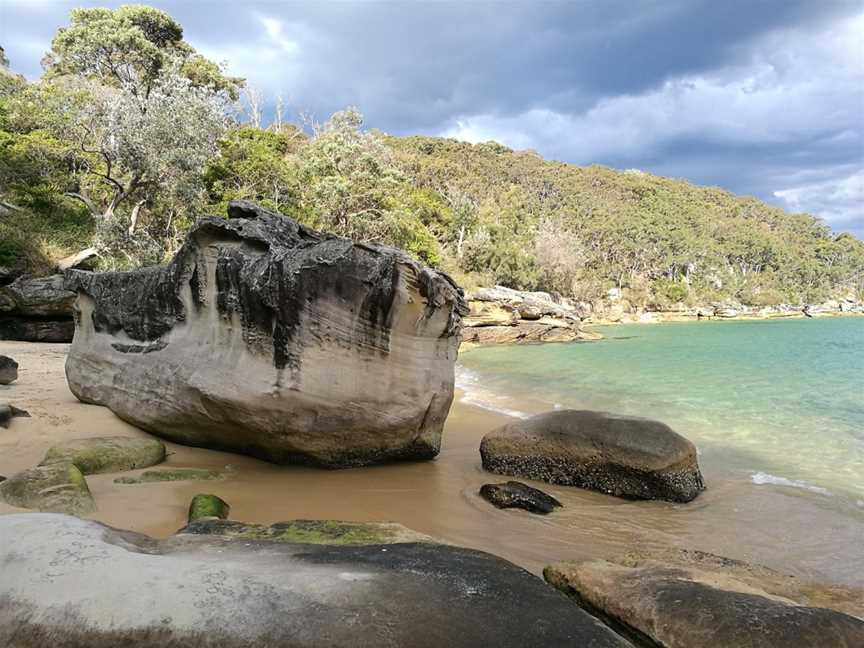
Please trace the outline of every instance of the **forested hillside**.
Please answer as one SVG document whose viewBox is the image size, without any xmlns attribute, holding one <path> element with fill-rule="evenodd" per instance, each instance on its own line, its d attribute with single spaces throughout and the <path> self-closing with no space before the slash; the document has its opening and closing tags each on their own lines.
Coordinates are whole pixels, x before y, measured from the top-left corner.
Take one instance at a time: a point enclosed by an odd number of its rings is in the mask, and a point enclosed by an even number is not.
<svg viewBox="0 0 864 648">
<path fill-rule="evenodd" d="M 325 230 L 402 247 L 430 264 L 445 268 L 467 286 L 500 283 L 514 288 L 551 290 L 581 300 L 595 300 L 616 287 L 633 306 L 664 308 L 680 302 L 693 304 L 729 299 L 752 305 L 814 302 L 837 296 L 864 297 L 864 244 L 848 234 L 836 235 L 811 215 L 788 213 L 757 200 L 635 171 L 617 171 L 600 166 L 580 167 L 545 160 L 535 153 L 513 151 L 494 142 L 473 145 L 452 140 L 423 137 L 398 138 L 364 130 L 357 110 L 338 113 L 324 123 L 288 124 L 279 116 L 265 129 L 261 114 L 238 103 L 245 82 L 228 76 L 184 41 L 181 28 L 169 15 L 149 7 L 74 10 L 69 25 L 59 30 L 45 59 L 45 73 L 38 83 L 29 83 L 6 68 L 0 74 L 0 265 L 22 272 L 49 273 L 63 256 L 92 247 L 103 270 L 159 263 L 170 257 L 195 219 L 204 214 L 224 215 L 228 200 L 247 198 Z"/>
</svg>

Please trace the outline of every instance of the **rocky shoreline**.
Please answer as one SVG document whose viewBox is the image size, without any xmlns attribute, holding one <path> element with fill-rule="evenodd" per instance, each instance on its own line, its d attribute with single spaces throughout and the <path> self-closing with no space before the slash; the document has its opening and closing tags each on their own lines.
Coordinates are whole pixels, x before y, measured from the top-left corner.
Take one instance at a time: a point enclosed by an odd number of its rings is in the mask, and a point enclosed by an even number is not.
<svg viewBox="0 0 864 648">
<path fill-rule="evenodd" d="M 743 562 L 693 550 L 685 556 L 598 557 L 554 544 L 540 553 L 547 584 L 505 558 L 439 539 L 437 535 L 385 520 L 355 521 L 329 517 L 276 517 L 280 499 L 301 500 L 315 495 L 308 475 L 299 488 L 267 491 L 262 505 L 268 523 L 246 522 L 239 496 L 245 476 L 232 465 L 247 456 L 271 462 L 267 472 L 379 465 L 380 486 L 363 492 L 393 491 L 394 462 L 413 462 L 412 471 L 437 456 L 454 394 L 454 369 L 459 341 L 487 344 L 587 340 L 590 310 L 548 293 L 521 293 L 496 286 L 467 296 L 447 275 L 424 267 L 399 251 L 322 234 L 248 203 L 234 202 L 226 219 L 202 219 L 169 265 L 123 273 L 66 272 L 61 286 L 53 277 L 28 291 L 17 280 L 0 295 L 5 311 L 54 318 L 38 299 L 65 304 L 71 290 L 76 331 L 64 365 L 76 408 L 108 408 L 131 427 L 122 434 L 97 434 L 95 424 L 55 423 L 0 482 L 0 517 L 0 641 L 13 648 L 44 646 L 298 646 L 659 646 L 696 648 L 751 643 L 780 648 L 794 638 L 803 646 L 852 645 L 864 640 L 864 610 L 848 601 L 864 597 L 817 585 L 777 588 L 784 577 Z M 466 444 L 471 467 L 555 486 L 554 494 L 514 481 L 471 488 L 472 515 L 494 516 L 500 530 L 518 522 L 518 515 L 562 516 L 584 491 L 614 508 L 647 499 L 677 516 L 708 489 L 694 444 L 659 421 L 584 410 L 554 410 L 501 425 Z M 136 509 L 167 506 L 162 496 L 144 504 L 137 494 L 128 531 L 92 521 L 118 492 L 143 493 L 186 482 L 181 508 L 186 526 L 162 540 L 136 531 Z M 3 381 L 18 405 L 34 399 L 34 421 L 7 419 L 17 447 L 28 424 L 45 425 L 56 413 L 38 406 L 43 392 L 27 362 L 6 358 Z M 407 506 L 438 508 L 456 495 L 443 477 L 453 456 L 447 454 L 412 493 Z M 237 454 L 222 470 L 171 460 L 171 443 Z M 423 495 L 438 479 L 444 489 L 437 499 Z M 252 487 L 251 498 L 261 503 L 263 489 Z M 596 529 L 585 539 L 600 542 Z"/>
</svg>

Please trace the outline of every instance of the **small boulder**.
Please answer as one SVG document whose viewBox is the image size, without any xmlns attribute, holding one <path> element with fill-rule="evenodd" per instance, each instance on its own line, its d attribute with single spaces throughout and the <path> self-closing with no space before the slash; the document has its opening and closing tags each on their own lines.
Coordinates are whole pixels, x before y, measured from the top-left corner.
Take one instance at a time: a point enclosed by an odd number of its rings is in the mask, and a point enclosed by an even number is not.
<svg viewBox="0 0 864 648">
<path fill-rule="evenodd" d="M 18 363 L 13 359 L 4 355 L 0 355 L 0 385 L 8 385 L 18 379 Z"/>
<path fill-rule="evenodd" d="M 45 512 L 65 513 L 75 515 L 83 515 L 96 511 L 96 506 L 83 475 L 76 466 L 68 462 L 60 462 L 45 466 L 38 466 L 18 473 L 0 483 L 0 500 L 17 507 L 35 509 Z"/>
<path fill-rule="evenodd" d="M 714 648 L 720 646 L 758 646 L 762 648 L 820 648 L 830 646 L 864 646 L 864 621 L 835 610 L 799 604 L 793 600 L 766 592 L 755 583 L 742 581 L 726 571 L 670 564 L 650 564 L 636 567 L 624 566 L 601 560 L 551 565 L 544 570 L 544 577 L 551 584 L 574 598 L 581 607 L 602 619 L 638 645 L 662 646 L 666 648 Z"/>
<path fill-rule="evenodd" d="M 5 403 L 0 403 L 0 427 L 7 428 L 12 418 L 19 417 L 30 417 L 30 415 L 27 411 Z"/>
<path fill-rule="evenodd" d="M 530 321 L 539 320 L 543 315 L 542 310 L 536 306 L 525 304 L 523 304 L 518 307 L 518 312 L 521 319 Z"/>
<path fill-rule="evenodd" d="M 520 508 L 533 513 L 546 514 L 551 512 L 557 507 L 563 506 L 557 499 L 537 489 L 516 481 L 509 481 L 505 483 L 491 484 L 484 484 L 479 491 L 481 496 L 498 508 Z"/>
<path fill-rule="evenodd" d="M 655 499 L 686 503 L 696 497 L 704 488 L 695 446 L 659 421 L 600 412 L 579 410 L 557 410 L 508 424 L 486 435 L 481 444 L 480 451 L 484 469 L 494 473 L 524 477 L 556 484 L 582 487 L 632 499 Z"/>
<path fill-rule="evenodd" d="M 164 462 L 166 452 L 165 445 L 160 441 L 150 438 L 114 437 L 93 437 L 68 441 L 54 446 L 49 449 L 40 465 L 44 466 L 56 463 L 73 463 L 85 475 L 103 473 L 118 472 L 147 467 Z"/>
<path fill-rule="evenodd" d="M 223 500 L 216 495 L 208 494 L 198 494 L 191 500 L 188 516 L 189 523 L 199 520 L 206 520 L 210 519 L 227 520 L 230 510 L 230 506 Z"/>
</svg>

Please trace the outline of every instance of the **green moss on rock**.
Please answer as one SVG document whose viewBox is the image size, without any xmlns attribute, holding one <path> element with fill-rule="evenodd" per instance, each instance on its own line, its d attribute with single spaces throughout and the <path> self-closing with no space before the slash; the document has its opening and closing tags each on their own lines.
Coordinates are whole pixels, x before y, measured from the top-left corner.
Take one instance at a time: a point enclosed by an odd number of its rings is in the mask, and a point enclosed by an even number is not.
<svg viewBox="0 0 864 648">
<path fill-rule="evenodd" d="M 134 484 L 155 482 L 178 481 L 222 480 L 226 477 L 220 471 L 201 469 L 178 468 L 176 469 L 154 470 L 146 471 L 136 476 L 125 476 L 116 478 L 113 482 L 123 484 Z"/>
<path fill-rule="evenodd" d="M 39 510 L 45 512 L 65 513 L 75 515 L 83 515 L 96 511 L 96 506 L 85 479 L 80 470 L 70 462 L 58 462 L 43 466 L 39 466 L 17 473 L 0 484 L 0 499 L 14 506 Z"/>
<path fill-rule="evenodd" d="M 68 441 L 54 446 L 49 449 L 40 465 L 45 466 L 57 463 L 71 462 L 85 475 L 101 473 L 119 472 L 152 466 L 164 461 L 166 452 L 165 445 L 159 440 L 148 438 L 113 437 L 94 437 Z"/>
<path fill-rule="evenodd" d="M 269 527 L 262 525 L 239 522 L 227 522 L 207 520 L 190 523 L 181 533 L 208 535 L 218 535 L 233 539 L 238 539 L 301 544 L 346 545 L 362 545 L 408 543 L 422 542 L 427 543 L 436 543 L 434 539 L 396 523 L 382 522 L 350 522 L 331 520 L 295 520 L 276 523 Z"/>
<path fill-rule="evenodd" d="M 227 520 L 230 510 L 230 506 L 223 500 L 216 495 L 208 494 L 198 494 L 192 499 L 189 510 L 188 517 L 189 522 L 205 519 L 212 519 Z"/>
</svg>

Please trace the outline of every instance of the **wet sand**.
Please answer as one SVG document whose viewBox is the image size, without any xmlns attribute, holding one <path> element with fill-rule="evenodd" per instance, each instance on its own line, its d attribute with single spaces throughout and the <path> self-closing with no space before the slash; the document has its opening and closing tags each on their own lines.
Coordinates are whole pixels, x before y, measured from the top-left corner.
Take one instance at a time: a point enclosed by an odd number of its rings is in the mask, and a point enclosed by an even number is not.
<svg viewBox="0 0 864 648">
<path fill-rule="evenodd" d="M 496 553 L 539 575 L 544 565 L 561 560 L 616 557 L 631 551 L 659 551 L 669 548 L 696 549 L 757 563 L 810 580 L 864 587 L 864 558 L 861 541 L 861 520 L 841 521 L 825 513 L 812 493 L 789 493 L 778 489 L 743 489 L 707 470 L 705 474 L 709 489 L 692 503 L 632 502 L 574 488 L 533 483 L 558 498 L 565 509 L 544 517 L 521 511 L 495 509 L 476 494 L 482 484 L 507 478 L 482 472 L 478 448 L 482 436 L 510 418 L 460 401 L 458 393 L 445 429 L 442 453 L 434 461 L 335 471 L 277 466 L 239 455 L 168 444 L 169 457 L 163 467 L 194 467 L 228 471 L 225 481 L 115 484 L 112 473 L 87 478 L 99 509 L 91 517 L 113 526 L 165 538 L 184 525 L 190 498 L 201 492 L 218 494 L 231 505 L 231 519 L 268 524 L 296 518 L 319 518 L 361 521 L 395 521 L 444 541 Z M 0 353 L 14 357 L 20 363 L 19 380 L 9 387 L 0 386 L 0 400 L 28 410 L 33 418 L 16 418 L 8 430 L 0 429 L 0 475 L 7 476 L 38 463 L 50 445 L 66 439 L 106 435 L 147 436 L 143 432 L 121 421 L 105 408 L 79 403 L 67 388 L 63 369 L 67 345 L 0 342 Z M 0 514 L 22 511 L 0 503 Z M 532 403 L 523 403 L 523 410 L 533 412 Z"/>
</svg>

